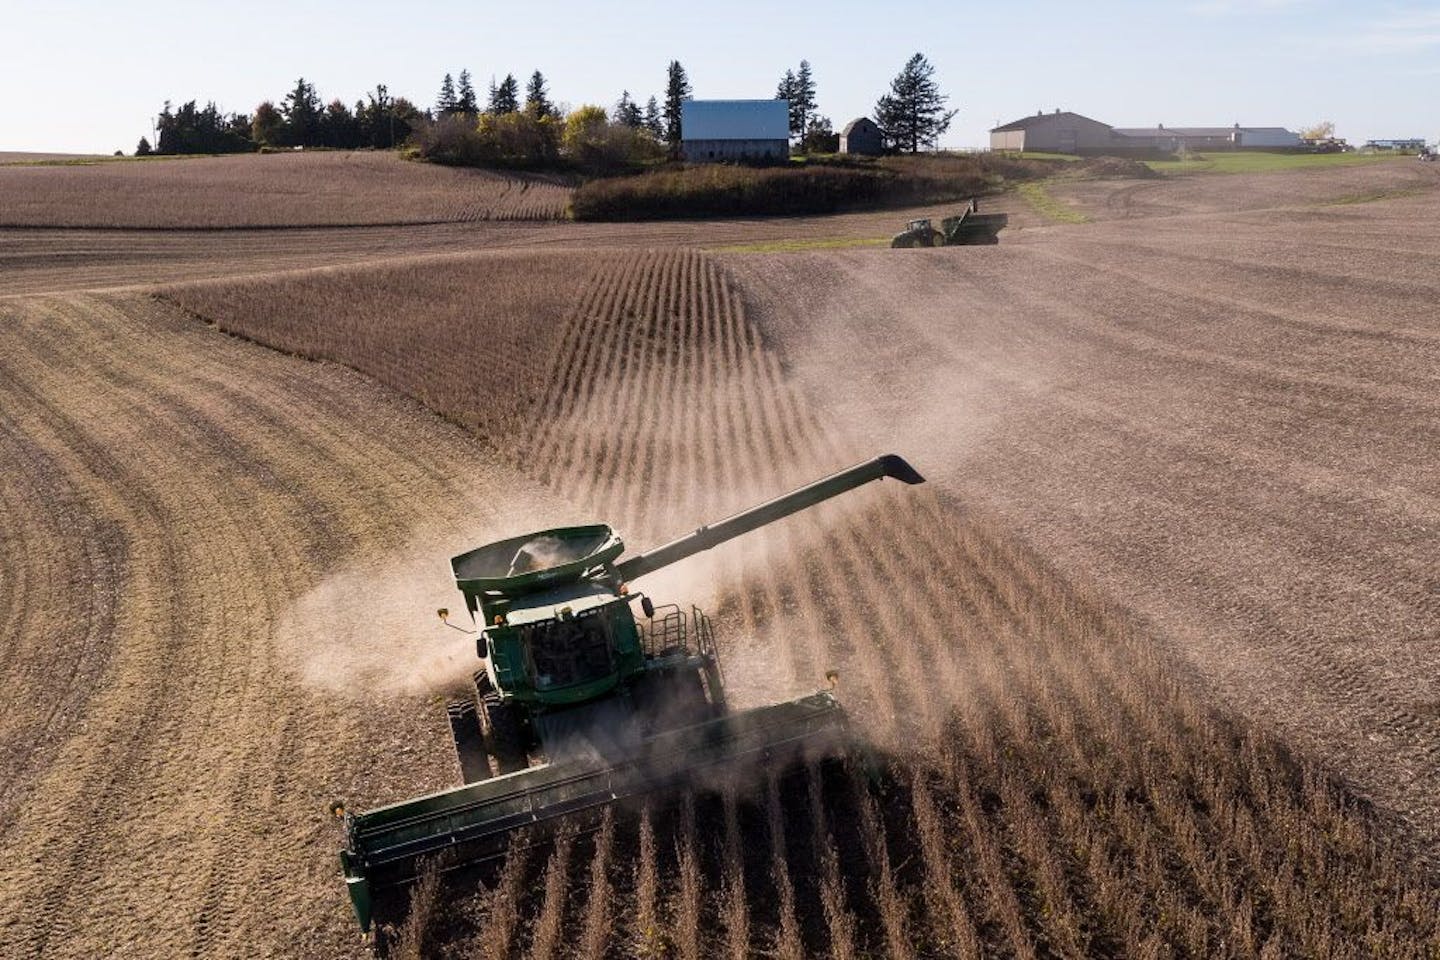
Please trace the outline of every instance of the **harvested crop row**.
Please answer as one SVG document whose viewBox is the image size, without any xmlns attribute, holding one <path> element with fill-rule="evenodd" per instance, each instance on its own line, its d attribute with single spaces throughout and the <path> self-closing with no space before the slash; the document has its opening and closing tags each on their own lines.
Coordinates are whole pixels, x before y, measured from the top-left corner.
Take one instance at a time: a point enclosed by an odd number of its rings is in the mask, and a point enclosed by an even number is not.
<svg viewBox="0 0 1440 960">
<path fill-rule="evenodd" d="M 547 369 L 568 312 L 582 295 L 591 274 L 606 271 L 606 256 L 578 257 L 562 253 L 496 253 L 391 261 L 378 267 L 327 269 L 197 283 L 166 291 L 165 298 L 196 315 L 214 320 L 221 330 L 309 358 L 350 364 L 382 383 L 420 400 L 499 447 L 511 446 L 505 439 L 522 431 L 547 389 Z"/>
</svg>

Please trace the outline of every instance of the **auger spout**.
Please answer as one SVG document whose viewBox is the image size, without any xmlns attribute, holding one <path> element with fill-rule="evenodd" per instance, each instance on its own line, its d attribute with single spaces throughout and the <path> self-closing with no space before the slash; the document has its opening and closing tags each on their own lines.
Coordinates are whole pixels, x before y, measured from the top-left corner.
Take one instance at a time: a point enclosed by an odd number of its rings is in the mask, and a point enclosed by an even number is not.
<svg viewBox="0 0 1440 960">
<path fill-rule="evenodd" d="M 632 580 L 714 547 L 729 540 L 873 481 L 888 477 L 913 485 L 925 482 L 924 478 L 903 458 L 894 454 L 886 454 L 841 471 L 695 531 L 656 548 L 617 563 L 614 570 L 624 581 Z"/>
</svg>

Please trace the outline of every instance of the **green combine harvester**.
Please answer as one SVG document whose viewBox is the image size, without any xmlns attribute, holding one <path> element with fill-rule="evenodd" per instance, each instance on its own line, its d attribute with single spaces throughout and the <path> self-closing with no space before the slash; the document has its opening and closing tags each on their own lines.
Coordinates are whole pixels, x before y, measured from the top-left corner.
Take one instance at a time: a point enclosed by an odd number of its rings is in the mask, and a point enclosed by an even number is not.
<svg viewBox="0 0 1440 960">
<path fill-rule="evenodd" d="M 846 744 L 844 713 L 830 691 L 744 711 L 730 711 L 710 621 L 698 609 L 659 605 L 628 585 L 645 575 L 874 480 L 889 477 L 914 485 L 924 480 L 902 457 L 888 454 L 847 469 L 623 561 L 624 543 L 604 524 L 552 529 L 491 543 L 452 558 L 451 567 L 470 614 L 484 625 L 476 644 L 485 668 L 474 674 L 475 695 L 447 706 L 464 786 L 360 813 L 335 808 L 344 818 L 346 841 L 340 857 L 353 908 L 363 930 L 371 929 L 374 893 L 413 881 L 425 861 L 447 870 L 504 855 L 511 833 L 671 786 L 721 784 L 739 765 L 783 763 L 798 757 L 829 755 Z"/>
</svg>

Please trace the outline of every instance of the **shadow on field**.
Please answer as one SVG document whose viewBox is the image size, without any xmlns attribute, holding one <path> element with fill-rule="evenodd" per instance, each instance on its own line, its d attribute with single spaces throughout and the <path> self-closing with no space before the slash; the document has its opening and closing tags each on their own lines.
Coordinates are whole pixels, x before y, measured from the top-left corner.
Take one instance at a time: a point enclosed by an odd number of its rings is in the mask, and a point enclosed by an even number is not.
<svg viewBox="0 0 1440 960">
<path fill-rule="evenodd" d="M 396 958 L 444 955 L 505 956 L 524 951 L 543 954 L 560 942 L 578 946 L 577 955 L 683 956 L 743 915 L 757 938 L 795 955 L 816 955 L 829 949 L 845 911 L 870 900 L 879 883 L 875 864 L 897 862 L 902 872 L 921 862 L 917 837 L 908 818 L 912 764 L 861 744 L 850 755 L 792 764 L 782 770 L 756 771 L 726 790 L 671 791 L 567 819 L 543 836 L 518 834 L 504 858 L 451 870 L 436 860 L 411 887 L 386 891 L 376 899 L 376 954 Z M 870 932 L 853 928 L 847 936 L 868 953 Z"/>
</svg>

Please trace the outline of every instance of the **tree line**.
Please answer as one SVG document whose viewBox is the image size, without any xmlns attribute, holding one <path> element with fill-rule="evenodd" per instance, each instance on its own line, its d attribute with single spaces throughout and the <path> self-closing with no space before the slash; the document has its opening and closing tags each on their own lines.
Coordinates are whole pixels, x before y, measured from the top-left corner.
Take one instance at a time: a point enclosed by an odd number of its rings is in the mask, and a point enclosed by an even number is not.
<svg viewBox="0 0 1440 960">
<path fill-rule="evenodd" d="M 346 149 L 364 148 L 389 149 L 406 142 L 425 113 L 404 97 L 392 97 L 383 83 L 350 108 L 338 98 L 324 104 L 315 86 L 301 77 L 279 105 L 266 99 L 250 114 L 221 112 L 212 101 L 201 108 L 193 99 L 176 108 L 167 100 L 155 123 L 156 143 L 141 137 L 135 155 L 249 152 L 269 148 L 322 147 Z"/>
<path fill-rule="evenodd" d="M 351 107 L 337 98 L 325 103 L 314 85 L 302 77 L 279 103 L 266 99 L 251 114 L 222 112 L 212 101 L 202 107 L 193 99 L 176 108 L 167 100 L 155 123 L 156 142 L 141 138 L 135 154 L 225 153 L 284 148 L 389 149 L 411 142 L 423 157 L 451 163 L 492 163 L 521 167 L 544 167 L 567 159 L 585 165 L 614 166 L 679 155 L 683 102 L 693 95 L 686 69 L 676 60 L 668 63 L 663 97 L 649 96 L 643 105 L 625 89 L 610 110 L 589 105 L 567 112 L 551 100 L 544 74 L 535 69 L 523 89 L 513 73 L 490 83 L 482 104 L 469 69 L 444 74 L 434 106 L 424 111 L 405 97 L 392 97 L 383 83 Z M 927 59 L 917 52 L 875 104 L 875 119 L 890 149 L 914 152 L 935 145 L 953 118 Z M 796 69 L 787 69 L 777 85 L 775 98 L 788 100 L 790 138 L 801 153 L 832 153 L 839 147 L 830 119 L 819 112 L 816 83 L 810 61 L 802 59 Z"/>
</svg>

